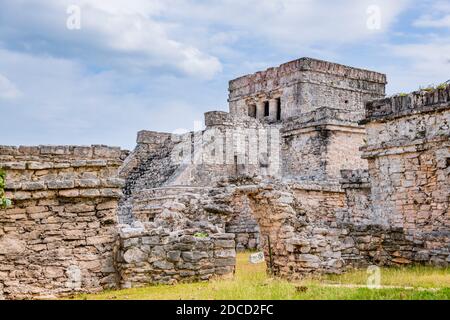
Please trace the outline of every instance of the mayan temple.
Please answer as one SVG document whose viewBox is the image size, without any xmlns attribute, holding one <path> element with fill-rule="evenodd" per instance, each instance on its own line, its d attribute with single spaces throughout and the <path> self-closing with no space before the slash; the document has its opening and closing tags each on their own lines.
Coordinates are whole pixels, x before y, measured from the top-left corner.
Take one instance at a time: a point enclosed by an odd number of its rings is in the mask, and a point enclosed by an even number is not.
<svg viewBox="0 0 450 320">
<path fill-rule="evenodd" d="M 357 267 L 423 264 L 448 267 L 450 259 L 450 85 L 389 97 L 385 97 L 386 75 L 380 73 L 309 58 L 302 58 L 276 67 L 229 81 L 229 112 L 215 111 L 205 113 L 205 130 L 181 134 L 141 131 L 137 134 L 137 146 L 131 151 L 99 145 L 87 146 L 0 146 L 0 168 L 6 172 L 6 195 L 14 203 L 0 212 L 0 299 L 40 298 L 65 296 L 81 292 L 97 292 L 105 289 L 138 287 L 148 284 L 172 284 L 232 275 L 235 269 L 237 251 L 251 249 L 264 250 L 267 266 L 275 275 L 288 279 L 298 279 L 311 274 L 340 274 Z"/>
</svg>

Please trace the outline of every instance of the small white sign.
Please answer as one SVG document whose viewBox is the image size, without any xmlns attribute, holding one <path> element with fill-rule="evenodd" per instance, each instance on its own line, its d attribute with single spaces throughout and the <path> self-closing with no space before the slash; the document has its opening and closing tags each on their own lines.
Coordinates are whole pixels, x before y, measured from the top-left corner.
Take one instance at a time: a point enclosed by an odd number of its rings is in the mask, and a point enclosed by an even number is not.
<svg viewBox="0 0 450 320">
<path fill-rule="evenodd" d="M 251 254 L 250 257 L 250 263 L 255 264 L 263 263 L 265 261 L 264 254 L 263 252 L 257 252 L 259 253 Z"/>
</svg>

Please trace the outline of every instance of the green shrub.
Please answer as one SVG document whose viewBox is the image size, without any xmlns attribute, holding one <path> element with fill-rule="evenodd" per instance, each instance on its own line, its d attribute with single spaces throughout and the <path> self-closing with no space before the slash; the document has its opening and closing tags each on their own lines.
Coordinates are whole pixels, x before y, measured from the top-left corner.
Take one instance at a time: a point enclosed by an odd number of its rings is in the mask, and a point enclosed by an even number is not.
<svg viewBox="0 0 450 320">
<path fill-rule="evenodd" d="M 437 89 L 442 90 L 443 90 L 449 85 L 447 83 L 444 83 L 440 84 L 438 87 L 437 85 Z"/>
<path fill-rule="evenodd" d="M 203 232 L 198 232 L 200 233 L 197 233 L 193 236 L 196 238 L 208 238 L 209 235 L 207 233 Z"/>
<path fill-rule="evenodd" d="M 0 208 L 4 209 L 5 208 L 12 205 L 12 204 L 11 200 L 5 197 L 5 193 L 4 189 L 6 184 L 6 172 L 2 169 L 0 169 Z"/>
</svg>

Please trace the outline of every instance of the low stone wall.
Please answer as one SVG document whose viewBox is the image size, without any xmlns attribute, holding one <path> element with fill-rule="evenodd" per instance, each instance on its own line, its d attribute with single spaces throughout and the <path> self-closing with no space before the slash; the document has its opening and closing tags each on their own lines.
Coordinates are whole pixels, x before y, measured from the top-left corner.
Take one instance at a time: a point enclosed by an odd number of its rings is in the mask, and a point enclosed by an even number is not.
<svg viewBox="0 0 450 320">
<path fill-rule="evenodd" d="M 120 240 L 119 253 L 117 261 L 117 268 L 120 275 L 122 288 L 138 287 L 150 284 L 175 284 L 179 282 L 205 281 L 217 276 L 230 275 L 234 272 L 236 256 L 234 234 L 227 234 L 221 233 L 209 235 L 204 238 L 199 238 L 186 231 L 176 232 L 169 232 L 160 230 L 131 229 L 127 228 L 122 230 Z"/>
<path fill-rule="evenodd" d="M 53 297 L 81 292 L 93 292 L 117 286 L 118 278 L 114 267 L 113 250 L 116 241 L 117 211 L 118 198 L 122 195 L 123 180 L 117 178 L 118 169 L 125 155 L 120 149 L 101 146 L 84 147 L 72 146 L 8 147 L 0 146 L 0 165 L 7 173 L 6 196 L 13 200 L 13 205 L 5 210 L 0 210 L 0 298 L 12 299 Z"/>
<path fill-rule="evenodd" d="M 222 212 L 215 206 L 214 199 L 217 192 L 209 188 L 174 186 L 146 189 L 134 193 L 131 203 L 132 210 L 135 221 L 129 225 L 121 225 L 117 254 L 117 269 L 120 276 L 120 286 L 126 288 L 154 284 L 170 284 L 181 282 L 203 281 L 217 276 L 232 275 L 234 271 L 236 253 L 235 246 L 235 234 L 226 233 L 226 222 L 231 219 L 231 213 Z"/>
</svg>

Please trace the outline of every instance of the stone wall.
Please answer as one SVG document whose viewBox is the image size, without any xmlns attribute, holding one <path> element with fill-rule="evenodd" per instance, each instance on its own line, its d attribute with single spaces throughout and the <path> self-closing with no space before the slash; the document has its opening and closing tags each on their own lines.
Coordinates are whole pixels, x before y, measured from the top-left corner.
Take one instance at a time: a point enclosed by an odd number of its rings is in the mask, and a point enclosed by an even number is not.
<svg viewBox="0 0 450 320">
<path fill-rule="evenodd" d="M 341 184 L 346 196 L 346 207 L 342 214 L 338 219 L 342 224 L 357 225 L 381 224 L 372 216 L 371 199 L 371 191 L 370 180 L 368 170 L 342 170 L 341 175 L 342 175 Z"/>
<path fill-rule="evenodd" d="M 5 210 L 0 210 L 0 297 L 11 299 L 65 295 L 77 292 L 92 292 L 116 286 L 118 279 L 114 266 L 113 249 L 116 239 L 117 216 L 116 211 L 118 201 L 122 194 L 123 181 L 117 177 L 118 170 L 126 154 L 118 148 L 99 146 L 86 147 L 70 146 L 10 147 L 0 146 L 0 167 L 6 170 L 7 174 L 6 194 L 12 199 L 13 205 Z"/>
<path fill-rule="evenodd" d="M 305 123 L 301 124 L 296 122 L 295 126 L 288 123 L 283 129 L 282 160 L 282 175 L 284 179 L 294 180 L 319 181 L 325 181 L 331 183 L 337 183 L 340 179 L 340 171 L 347 169 L 367 169 L 367 161 L 361 158 L 362 153 L 359 149 L 364 144 L 365 134 L 364 129 L 356 125 L 329 125 L 327 120 L 325 123 Z M 298 129 L 293 129 L 296 125 Z"/>
<path fill-rule="evenodd" d="M 204 238 L 196 237 L 192 231 L 169 232 L 155 229 L 149 230 L 142 229 L 137 231 L 132 229 L 123 229 L 121 233 L 119 255 L 117 265 L 120 275 L 122 288 L 138 287 L 150 284 L 175 284 L 181 282 L 206 281 L 214 277 L 233 275 L 235 266 L 235 247 L 234 234 L 226 234 L 222 233 L 212 234 Z"/>
<path fill-rule="evenodd" d="M 262 240 L 261 245 L 264 251 L 268 268 L 275 275 L 290 279 L 297 279 L 311 273 L 339 273 L 345 270 L 342 254 L 344 247 L 340 239 L 343 230 L 338 229 L 335 220 L 336 212 L 344 207 L 344 193 L 338 186 L 330 188 L 326 186 L 310 185 L 288 184 L 276 181 L 262 183 L 256 180 L 239 181 L 231 183 L 228 187 L 221 190 L 226 207 L 239 208 L 244 199 L 248 199 L 252 213 L 259 226 Z"/>
<path fill-rule="evenodd" d="M 364 150 L 364 158 L 368 159 L 371 188 L 372 214 L 382 225 L 401 230 L 413 246 L 399 250 L 398 255 L 407 262 L 423 261 L 444 266 L 450 262 L 450 210 L 449 206 L 450 186 L 450 86 L 431 91 L 422 91 L 369 103 L 367 107 L 367 116 L 366 123 L 368 135 L 368 143 Z"/>
<path fill-rule="evenodd" d="M 241 117 L 248 116 L 248 105 L 256 105 L 260 108 L 263 101 L 269 101 L 281 97 L 281 119 L 284 120 L 310 112 L 322 107 L 356 111 L 361 121 L 364 115 L 364 102 L 371 100 L 384 97 L 385 92 L 386 76 L 379 73 L 345 66 L 334 63 L 307 58 L 303 58 L 283 64 L 281 66 L 241 77 L 230 81 L 229 92 L 230 112 Z"/>
<path fill-rule="evenodd" d="M 254 250 L 262 248 L 264 240 L 261 236 L 259 226 L 254 216 L 250 206 L 249 200 L 247 197 L 243 197 L 240 202 L 236 203 L 235 209 L 236 213 L 230 221 L 226 225 L 226 232 L 229 233 L 235 234 L 236 250 L 242 251 L 243 250 Z"/>
<path fill-rule="evenodd" d="M 163 187 L 142 190 L 134 194 L 131 203 L 133 210 L 134 222 L 129 225 L 120 225 L 120 240 L 118 250 L 117 267 L 120 277 L 120 286 L 125 287 L 132 287 L 153 284 L 199 281 L 207 280 L 213 277 L 220 276 L 232 275 L 234 271 L 236 251 L 235 246 L 235 234 L 226 233 L 226 225 L 233 215 L 231 211 L 223 210 L 215 204 L 216 198 L 216 192 L 211 188 L 188 186 L 167 186 Z"/>
</svg>

